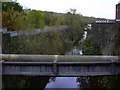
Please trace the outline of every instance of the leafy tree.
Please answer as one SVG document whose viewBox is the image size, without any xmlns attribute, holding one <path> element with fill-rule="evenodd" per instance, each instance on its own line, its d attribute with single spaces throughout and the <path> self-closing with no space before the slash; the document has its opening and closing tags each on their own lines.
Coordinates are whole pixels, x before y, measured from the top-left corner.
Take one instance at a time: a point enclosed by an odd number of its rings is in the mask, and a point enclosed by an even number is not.
<svg viewBox="0 0 120 90">
<path fill-rule="evenodd" d="M 19 3 L 13 2 L 3 2 L 2 5 L 2 12 L 3 10 L 2 15 L 2 27 L 8 28 L 8 30 L 15 31 L 15 30 L 19 30 L 26 29 L 26 23 L 24 17 L 24 13 L 23 8 L 20 4 L 19 6 Z"/>
<path fill-rule="evenodd" d="M 44 13 L 45 19 L 45 25 L 49 26 L 57 24 L 56 23 L 57 18 L 54 16 L 52 12 L 46 12 Z"/>
<path fill-rule="evenodd" d="M 69 9 L 68 13 L 75 14 L 76 14 L 76 11 L 78 10 L 70 8 L 70 11 Z"/>
<path fill-rule="evenodd" d="M 20 5 L 18 4 L 20 3 L 12 2 L 3 2 L 2 5 L 2 11 L 14 10 L 20 12 L 24 10 L 21 8 L 24 8 Z"/>
<path fill-rule="evenodd" d="M 23 18 L 22 14 L 16 11 L 12 10 L 9 10 L 5 12 L 2 12 L 2 27 L 5 27 L 9 29 L 7 30 L 15 31 L 16 30 L 20 30 L 25 28 L 24 25 L 25 27 L 24 23 L 25 24 L 24 18 Z"/>
<path fill-rule="evenodd" d="M 84 24 L 82 20 L 80 15 L 78 14 L 71 14 L 69 11 L 66 15 L 66 25 L 68 26 L 68 30 L 66 30 L 66 34 L 67 33 L 70 40 L 72 40 L 74 45 L 76 45 L 81 38 L 83 33 L 84 28 Z"/>
<path fill-rule="evenodd" d="M 101 52 L 100 43 L 98 42 L 93 42 L 95 41 L 91 38 L 93 37 L 87 36 L 86 40 L 82 43 L 82 47 L 84 52 L 82 53 L 85 55 L 101 55 L 102 53 Z"/>
<path fill-rule="evenodd" d="M 64 25 L 66 20 L 65 19 L 64 17 L 60 17 L 62 18 L 57 18 L 56 24 L 59 25 Z"/>
<path fill-rule="evenodd" d="M 26 19 L 28 23 L 29 27 L 36 28 L 44 28 L 45 24 L 44 17 L 44 15 L 38 11 L 34 10 L 33 10 L 29 12 L 28 11 L 26 18 Z"/>
</svg>

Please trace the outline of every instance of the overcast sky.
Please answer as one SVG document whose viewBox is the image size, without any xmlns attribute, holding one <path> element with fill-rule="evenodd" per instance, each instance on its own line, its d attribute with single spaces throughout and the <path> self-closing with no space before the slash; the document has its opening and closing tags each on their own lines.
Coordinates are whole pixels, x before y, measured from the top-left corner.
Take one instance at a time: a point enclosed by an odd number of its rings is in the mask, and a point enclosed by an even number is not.
<svg viewBox="0 0 120 90">
<path fill-rule="evenodd" d="M 115 19 L 115 6 L 120 0 L 17 0 L 17 2 L 19 2 L 22 6 L 27 7 L 33 9 L 45 11 L 51 11 L 61 13 L 66 13 L 70 8 L 74 8 L 77 9 L 77 13 L 79 13 L 85 16 L 92 16 L 98 18 L 104 18 L 111 19 Z"/>
</svg>

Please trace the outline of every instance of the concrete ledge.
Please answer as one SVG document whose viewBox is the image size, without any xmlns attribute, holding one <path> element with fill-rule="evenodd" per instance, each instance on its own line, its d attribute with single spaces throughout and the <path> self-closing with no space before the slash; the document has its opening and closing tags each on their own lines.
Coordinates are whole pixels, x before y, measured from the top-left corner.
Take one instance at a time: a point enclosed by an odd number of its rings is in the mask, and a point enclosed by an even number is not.
<svg viewBox="0 0 120 90">
<path fill-rule="evenodd" d="M 106 61 L 114 61 L 112 62 L 116 61 L 120 61 L 120 56 L 87 56 L 73 55 L 28 55 L 14 54 L 0 54 L 0 58 L 2 58 L 2 60 L 7 61 L 13 61 L 22 62 L 20 61 L 25 62 L 91 62 Z"/>
</svg>

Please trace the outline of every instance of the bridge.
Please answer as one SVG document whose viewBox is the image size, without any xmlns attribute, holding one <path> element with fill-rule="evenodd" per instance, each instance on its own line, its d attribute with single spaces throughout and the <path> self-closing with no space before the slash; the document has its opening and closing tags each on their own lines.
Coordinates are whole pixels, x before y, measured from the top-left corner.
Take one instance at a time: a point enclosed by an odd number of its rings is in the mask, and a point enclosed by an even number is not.
<svg viewBox="0 0 120 90">
<path fill-rule="evenodd" d="M 71 55 L 67 56 L 69 55 L 29 55 L 11 54 L 0 54 L 0 58 L 2 59 L 0 62 L 2 65 L 2 75 L 16 75 L 33 76 L 55 76 L 59 77 L 74 76 L 107 76 L 120 75 L 120 56 L 87 56 Z"/>
</svg>

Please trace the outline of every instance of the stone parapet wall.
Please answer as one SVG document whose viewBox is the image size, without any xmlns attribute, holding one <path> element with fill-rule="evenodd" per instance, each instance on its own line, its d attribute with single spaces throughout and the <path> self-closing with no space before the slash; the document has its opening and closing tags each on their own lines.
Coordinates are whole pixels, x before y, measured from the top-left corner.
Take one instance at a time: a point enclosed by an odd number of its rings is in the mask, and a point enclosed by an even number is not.
<svg viewBox="0 0 120 90">
<path fill-rule="evenodd" d="M 118 22 L 115 22 L 111 23 L 92 23 L 91 26 L 91 30 L 89 31 L 90 33 L 89 32 L 90 36 L 92 36 L 94 38 L 94 42 L 100 42 L 100 46 L 102 51 L 102 54 L 107 55 L 117 55 L 119 54 L 120 56 L 120 52 L 118 51 L 120 47 L 120 23 Z"/>
</svg>

